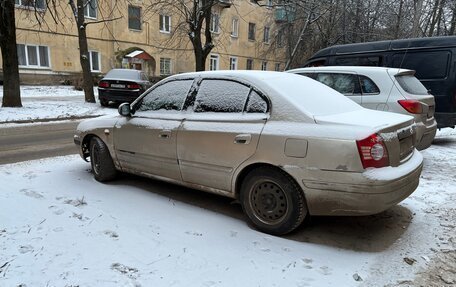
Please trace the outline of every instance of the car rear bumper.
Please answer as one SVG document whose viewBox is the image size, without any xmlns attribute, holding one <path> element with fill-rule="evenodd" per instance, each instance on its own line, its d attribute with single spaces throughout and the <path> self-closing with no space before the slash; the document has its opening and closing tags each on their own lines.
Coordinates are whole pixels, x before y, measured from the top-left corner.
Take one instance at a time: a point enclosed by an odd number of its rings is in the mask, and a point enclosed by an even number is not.
<svg viewBox="0 0 456 287">
<path fill-rule="evenodd" d="M 305 195 L 310 215 L 367 215 L 379 213 L 395 205 L 403 200 L 413 193 L 418 186 L 423 163 L 423 159 L 420 153 L 416 149 L 411 158 L 405 163 L 398 167 L 388 167 L 384 168 L 370 169 L 362 173 L 358 173 L 334 171 L 319 171 L 326 173 L 322 178 L 330 178 L 332 182 L 325 182 L 317 180 L 303 180 L 302 185 Z"/>
<path fill-rule="evenodd" d="M 119 103 L 123 102 L 127 102 L 131 103 L 143 93 L 139 90 L 129 91 L 119 91 L 103 89 L 98 89 L 99 99 L 101 101 L 111 101 Z"/>
<path fill-rule="evenodd" d="M 416 148 L 419 150 L 423 150 L 429 147 L 432 143 L 435 137 L 437 129 L 437 123 L 434 119 L 429 125 L 425 125 L 421 123 L 417 123 L 417 143 Z"/>
<path fill-rule="evenodd" d="M 434 115 L 437 122 L 437 125 L 439 129 L 447 127 L 452 127 L 453 129 L 456 125 L 456 112 L 454 113 L 446 113 L 436 112 L 435 115 Z"/>
</svg>

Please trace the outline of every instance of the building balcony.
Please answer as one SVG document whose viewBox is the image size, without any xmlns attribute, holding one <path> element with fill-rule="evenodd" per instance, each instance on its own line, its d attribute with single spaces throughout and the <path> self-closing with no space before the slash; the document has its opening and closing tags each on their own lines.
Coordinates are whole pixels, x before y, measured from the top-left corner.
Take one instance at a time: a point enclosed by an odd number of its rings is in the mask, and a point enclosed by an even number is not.
<svg viewBox="0 0 456 287">
<path fill-rule="evenodd" d="M 296 15 L 294 8 L 287 6 L 280 6 L 275 8 L 275 21 L 278 22 L 293 22 L 295 19 L 295 13 Z"/>
</svg>

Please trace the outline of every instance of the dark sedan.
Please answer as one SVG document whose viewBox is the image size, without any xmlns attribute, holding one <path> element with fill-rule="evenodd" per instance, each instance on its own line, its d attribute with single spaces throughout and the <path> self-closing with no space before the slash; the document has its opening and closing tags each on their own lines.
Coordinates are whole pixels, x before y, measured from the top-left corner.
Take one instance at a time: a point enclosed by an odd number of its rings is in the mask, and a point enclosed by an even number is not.
<svg viewBox="0 0 456 287">
<path fill-rule="evenodd" d="M 107 106 L 111 102 L 119 103 L 126 102 L 132 102 L 140 95 L 152 85 L 148 79 L 147 75 L 142 71 L 130 69 L 113 69 L 106 74 L 106 75 L 99 83 L 98 87 L 99 101 L 102 106 Z"/>
</svg>

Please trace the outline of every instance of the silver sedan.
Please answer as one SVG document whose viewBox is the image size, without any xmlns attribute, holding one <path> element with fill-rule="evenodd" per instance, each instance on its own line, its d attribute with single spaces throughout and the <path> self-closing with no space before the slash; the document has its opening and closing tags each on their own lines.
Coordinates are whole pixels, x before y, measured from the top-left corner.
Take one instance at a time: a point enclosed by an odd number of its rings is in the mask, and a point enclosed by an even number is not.
<svg viewBox="0 0 456 287">
<path fill-rule="evenodd" d="M 239 199 L 250 222 L 259 230 L 273 234 L 285 234 L 297 228 L 307 215 L 364 215 L 378 213 L 402 201 L 417 188 L 422 167 L 422 156 L 414 147 L 416 132 L 413 117 L 365 109 L 327 86 L 302 76 L 286 73 L 251 71 L 218 71 L 182 74 L 170 77 L 158 83 L 132 103 L 119 106 L 120 115 L 87 120 L 79 124 L 74 138 L 83 159 L 90 160 L 95 178 L 101 182 L 114 179 L 118 171 L 141 175 Z"/>
</svg>

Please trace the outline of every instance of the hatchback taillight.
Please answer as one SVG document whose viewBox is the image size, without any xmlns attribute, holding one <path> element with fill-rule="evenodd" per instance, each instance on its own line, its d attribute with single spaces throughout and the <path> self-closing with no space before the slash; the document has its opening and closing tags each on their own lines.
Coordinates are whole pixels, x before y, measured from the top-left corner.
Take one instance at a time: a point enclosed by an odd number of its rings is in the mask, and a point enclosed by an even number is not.
<svg viewBox="0 0 456 287">
<path fill-rule="evenodd" d="M 98 87 L 103 88 L 107 88 L 109 87 L 109 83 L 105 81 L 101 81 L 100 83 L 99 81 Z"/>
<path fill-rule="evenodd" d="M 415 114 L 419 114 L 423 113 L 423 108 L 422 103 L 416 100 L 406 99 L 408 100 L 398 100 L 398 103 L 406 110 L 410 113 Z"/>
<path fill-rule="evenodd" d="M 376 168 L 388 166 L 389 162 L 388 153 L 382 137 L 376 134 L 373 134 L 368 137 L 364 139 L 356 141 L 363 168 L 375 167 Z"/>
<path fill-rule="evenodd" d="M 140 85 L 135 83 L 133 84 L 128 84 L 127 87 L 129 89 L 140 89 Z"/>
</svg>

